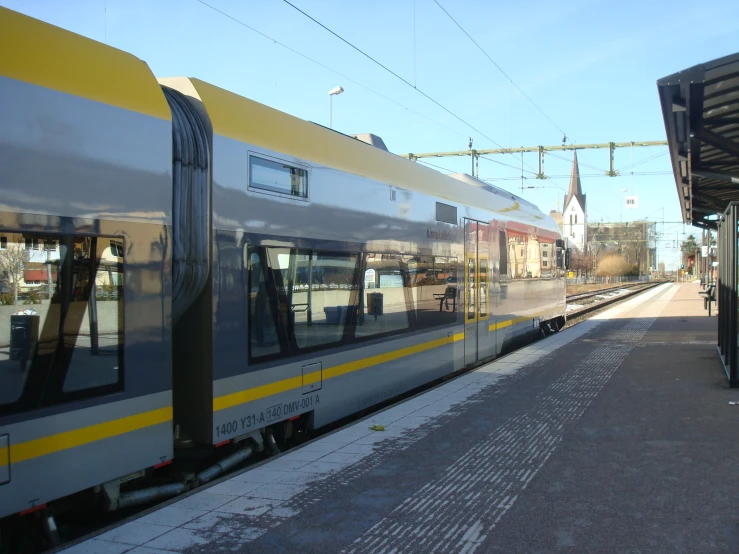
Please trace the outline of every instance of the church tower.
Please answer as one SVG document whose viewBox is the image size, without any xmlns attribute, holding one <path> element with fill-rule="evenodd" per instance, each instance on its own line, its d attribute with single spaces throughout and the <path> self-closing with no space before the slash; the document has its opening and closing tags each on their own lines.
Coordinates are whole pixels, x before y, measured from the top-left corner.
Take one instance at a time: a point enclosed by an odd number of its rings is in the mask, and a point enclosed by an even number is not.
<svg viewBox="0 0 739 554">
<path fill-rule="evenodd" d="M 568 192 L 564 200 L 564 206 L 562 214 L 562 225 L 563 233 L 567 238 L 569 247 L 584 252 L 587 241 L 586 195 L 582 194 L 577 154 L 575 150 L 573 161 Z"/>
</svg>

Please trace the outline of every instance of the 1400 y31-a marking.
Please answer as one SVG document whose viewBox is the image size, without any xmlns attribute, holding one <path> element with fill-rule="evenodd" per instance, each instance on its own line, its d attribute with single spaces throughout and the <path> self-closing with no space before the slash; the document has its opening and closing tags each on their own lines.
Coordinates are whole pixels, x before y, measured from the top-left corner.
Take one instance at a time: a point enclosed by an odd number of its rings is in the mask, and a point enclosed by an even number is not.
<svg viewBox="0 0 739 554">
<path fill-rule="evenodd" d="M 215 434 L 216 438 L 227 437 L 239 432 L 248 430 L 255 427 L 260 427 L 264 425 L 311 409 L 320 403 L 320 399 L 318 394 L 311 396 L 307 396 L 297 400 L 272 406 L 263 411 L 252 413 L 233 420 L 215 426 Z"/>
</svg>

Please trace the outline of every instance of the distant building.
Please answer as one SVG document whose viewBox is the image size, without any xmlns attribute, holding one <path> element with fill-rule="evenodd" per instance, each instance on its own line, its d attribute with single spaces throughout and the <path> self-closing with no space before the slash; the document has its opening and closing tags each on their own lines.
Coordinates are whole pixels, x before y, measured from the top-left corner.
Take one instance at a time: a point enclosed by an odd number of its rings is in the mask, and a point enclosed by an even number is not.
<svg viewBox="0 0 739 554">
<path fill-rule="evenodd" d="M 655 270 L 658 264 L 656 243 L 658 236 L 656 222 L 641 221 L 612 223 L 608 222 L 592 223 L 587 226 L 587 231 L 590 243 L 590 251 L 601 255 L 614 254 L 622 256 L 631 264 L 636 264 L 640 274 L 644 274 L 651 269 Z"/>
<path fill-rule="evenodd" d="M 587 242 L 586 196 L 582 192 L 576 151 L 575 150 L 573 161 L 568 192 L 564 200 L 561 228 L 568 241 L 568 247 L 576 249 L 584 253 Z"/>
<path fill-rule="evenodd" d="M 551 218 L 552 218 L 555 222 L 559 227 L 561 231 L 562 229 L 562 212 L 555 210 L 551 210 L 549 214 Z"/>
</svg>

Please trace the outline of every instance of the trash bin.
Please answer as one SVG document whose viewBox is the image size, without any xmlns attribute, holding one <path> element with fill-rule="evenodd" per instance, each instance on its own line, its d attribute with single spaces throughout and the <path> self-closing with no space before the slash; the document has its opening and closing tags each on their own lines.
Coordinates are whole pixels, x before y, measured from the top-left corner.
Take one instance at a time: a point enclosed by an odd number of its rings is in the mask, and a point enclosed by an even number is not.
<svg viewBox="0 0 739 554">
<path fill-rule="evenodd" d="M 383 293 L 372 292 L 374 293 L 367 293 L 367 303 L 368 315 L 374 315 L 375 317 L 383 315 Z"/>
<path fill-rule="evenodd" d="M 324 307 L 323 310 L 326 316 L 326 320 L 327 324 L 332 325 L 337 325 L 341 324 L 342 320 L 342 306 L 335 306 L 333 307 Z"/>
<path fill-rule="evenodd" d="M 9 352 L 11 360 L 19 360 L 23 364 L 33 357 L 38 342 L 39 334 L 39 323 L 40 319 L 38 315 L 11 315 L 10 344 Z"/>
<path fill-rule="evenodd" d="M 330 325 L 338 325 L 346 323 L 356 323 L 358 312 L 358 306 L 335 306 L 333 307 L 324 307 L 323 310 L 326 315 L 326 322 Z"/>
</svg>

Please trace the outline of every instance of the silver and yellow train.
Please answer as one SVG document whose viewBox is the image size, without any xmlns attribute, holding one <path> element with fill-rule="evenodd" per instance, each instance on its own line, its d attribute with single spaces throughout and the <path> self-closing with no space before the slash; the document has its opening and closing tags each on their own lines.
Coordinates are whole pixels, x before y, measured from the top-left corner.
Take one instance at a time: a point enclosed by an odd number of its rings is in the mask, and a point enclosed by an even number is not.
<svg viewBox="0 0 739 554">
<path fill-rule="evenodd" d="M 473 364 L 492 358 L 520 339 L 561 327 L 565 319 L 564 249 L 557 223 L 524 200 L 466 175 L 444 175 L 389 153 L 377 136 L 351 137 L 290 116 L 194 78 L 155 79 L 145 63 L 126 53 L 0 7 L 0 265 L 6 287 L 0 307 L 0 517 L 28 512 L 82 490 L 99 495 L 110 509 L 181 492 L 193 483 L 174 483 L 137 490 L 136 483 L 173 459 L 179 448 L 208 448 L 227 461 L 198 475 L 200 483 L 277 438 L 288 438 L 299 429 L 317 428 Z M 13 304 L 14 290 L 35 290 Z"/>
</svg>

